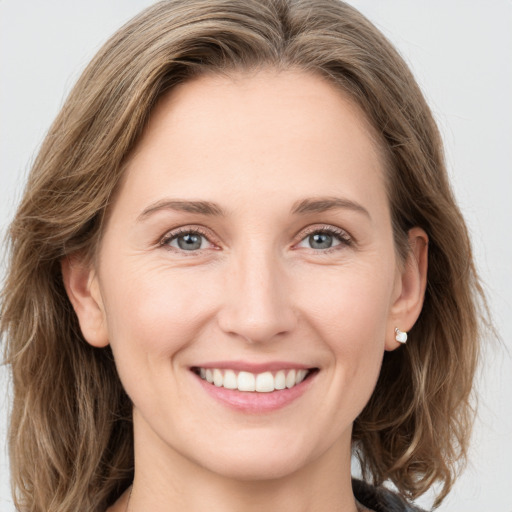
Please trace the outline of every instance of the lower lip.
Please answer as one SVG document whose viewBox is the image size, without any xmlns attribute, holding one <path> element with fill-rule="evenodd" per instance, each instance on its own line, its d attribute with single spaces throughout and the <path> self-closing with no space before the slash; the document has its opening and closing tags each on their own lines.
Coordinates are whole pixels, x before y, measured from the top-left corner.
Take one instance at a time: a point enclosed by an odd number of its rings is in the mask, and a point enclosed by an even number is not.
<svg viewBox="0 0 512 512">
<path fill-rule="evenodd" d="M 258 392 L 244 392 L 218 387 L 208 382 L 195 374 L 194 375 L 206 392 L 218 401 L 237 411 L 256 414 L 275 411 L 285 407 L 293 402 L 305 393 L 312 383 L 318 372 L 314 372 L 303 381 L 291 388 L 266 393 Z"/>
</svg>

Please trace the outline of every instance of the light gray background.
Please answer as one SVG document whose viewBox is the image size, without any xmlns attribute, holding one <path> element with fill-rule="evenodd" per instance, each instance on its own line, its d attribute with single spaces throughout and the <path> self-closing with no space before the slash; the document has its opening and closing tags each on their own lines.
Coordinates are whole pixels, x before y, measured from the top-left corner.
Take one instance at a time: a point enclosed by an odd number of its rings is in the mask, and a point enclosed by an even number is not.
<svg viewBox="0 0 512 512">
<path fill-rule="evenodd" d="M 352 0 L 352 4 L 370 18 L 397 46 L 411 66 L 433 109 L 445 139 L 448 163 L 455 190 L 471 231 L 478 266 L 485 282 L 495 322 L 504 342 L 503 346 L 491 344 L 479 377 L 480 411 L 473 440 L 469 467 L 457 483 L 452 493 L 439 510 L 443 512 L 478 512 L 489 511 L 512 512 L 512 342 L 512 202 L 510 197 L 512 190 L 512 0 L 507 0 Z M 45 133 L 79 73 L 104 41 L 123 23 L 153 1 L 147 0 L 0 0 L 0 229 L 3 234 L 20 195 L 27 172 Z M 0 393 L 0 511 L 13 510 L 9 489 L 9 474 L 5 445 L 8 398 Z M 0 368 L 0 386 L 7 389 L 7 371 Z M 426 507 L 430 500 L 428 496 L 418 502 Z"/>
</svg>

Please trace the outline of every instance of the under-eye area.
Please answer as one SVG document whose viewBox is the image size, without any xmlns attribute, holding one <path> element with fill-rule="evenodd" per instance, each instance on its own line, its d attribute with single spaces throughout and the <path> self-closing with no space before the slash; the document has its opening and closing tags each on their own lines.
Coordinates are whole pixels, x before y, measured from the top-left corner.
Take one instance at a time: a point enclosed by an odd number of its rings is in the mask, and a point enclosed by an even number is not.
<svg viewBox="0 0 512 512">
<path fill-rule="evenodd" d="M 237 371 L 230 369 L 212 368 L 192 367 L 191 370 L 203 380 L 215 386 L 227 389 L 248 392 L 255 392 L 266 393 L 290 389 L 300 384 L 319 371 L 319 368 L 301 369 L 286 369 L 275 371 L 268 371 L 259 373 L 255 373 L 244 371 Z"/>
</svg>

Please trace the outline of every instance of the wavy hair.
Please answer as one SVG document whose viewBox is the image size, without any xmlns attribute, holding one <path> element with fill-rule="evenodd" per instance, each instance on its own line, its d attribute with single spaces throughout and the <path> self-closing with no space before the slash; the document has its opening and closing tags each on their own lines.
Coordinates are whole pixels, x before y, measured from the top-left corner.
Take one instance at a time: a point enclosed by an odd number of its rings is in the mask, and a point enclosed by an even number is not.
<svg viewBox="0 0 512 512">
<path fill-rule="evenodd" d="M 406 64 L 386 38 L 359 12 L 339 0 L 172 0 L 155 3 L 121 28 L 103 47 L 82 74 L 48 133 L 32 168 L 24 194 L 9 231 L 9 266 L 2 298 L 1 323 L 6 358 L 13 375 L 13 395 L 9 441 L 14 502 L 20 511 L 60 512 L 81 510 L 102 511 L 115 500 L 133 479 L 133 445 L 130 402 L 120 383 L 110 348 L 96 349 L 85 342 L 62 282 L 61 260 L 78 251 L 93 255 L 100 239 L 104 216 L 123 171 L 123 165 L 141 135 L 157 100 L 174 86 L 206 73 L 227 73 L 265 68 L 298 69 L 328 79 L 360 106 L 375 129 L 387 160 L 386 173 L 396 247 L 403 257 L 407 250 L 407 231 L 417 225 L 429 235 L 429 267 L 425 304 L 406 346 L 385 354 L 379 379 L 371 399 L 354 424 L 353 445 L 366 479 L 376 484 L 391 480 L 402 494 L 413 500 L 437 482 L 441 484 L 437 506 L 449 491 L 466 452 L 472 421 L 471 390 L 479 352 L 482 294 L 473 261 L 467 230 L 448 182 L 439 132 L 422 94 Z"/>
</svg>

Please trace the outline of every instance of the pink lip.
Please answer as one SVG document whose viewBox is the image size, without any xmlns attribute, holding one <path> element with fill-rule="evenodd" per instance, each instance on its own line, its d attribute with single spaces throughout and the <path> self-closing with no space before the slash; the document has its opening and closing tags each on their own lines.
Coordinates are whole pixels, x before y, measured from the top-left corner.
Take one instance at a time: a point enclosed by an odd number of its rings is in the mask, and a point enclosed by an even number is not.
<svg viewBox="0 0 512 512">
<path fill-rule="evenodd" d="M 237 360 L 239 361 L 217 361 L 200 364 L 195 366 L 196 368 L 215 369 L 213 368 L 222 369 L 230 369 L 236 371 L 245 371 L 256 374 L 268 371 L 273 371 L 293 369 L 309 369 L 313 367 L 298 363 L 279 361 L 274 361 L 266 363 L 253 363 Z"/>
<path fill-rule="evenodd" d="M 257 414 L 267 413 L 281 409 L 290 404 L 304 394 L 312 384 L 316 377 L 318 372 L 314 372 L 299 384 L 289 389 L 279 390 L 267 393 L 249 392 L 243 392 L 215 386 L 200 378 L 197 374 L 193 373 L 198 382 L 207 393 L 216 400 L 226 406 L 239 412 Z M 300 365 L 296 366 L 294 365 L 289 368 L 307 368 Z M 211 368 L 223 368 L 223 366 L 217 364 Z M 270 371 L 269 366 L 265 364 L 265 370 Z M 230 363 L 227 368 L 235 369 Z M 246 365 L 239 371 L 245 371 Z M 281 365 L 280 370 L 285 368 Z"/>
</svg>

